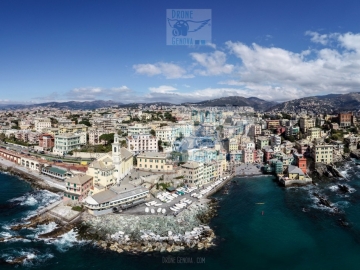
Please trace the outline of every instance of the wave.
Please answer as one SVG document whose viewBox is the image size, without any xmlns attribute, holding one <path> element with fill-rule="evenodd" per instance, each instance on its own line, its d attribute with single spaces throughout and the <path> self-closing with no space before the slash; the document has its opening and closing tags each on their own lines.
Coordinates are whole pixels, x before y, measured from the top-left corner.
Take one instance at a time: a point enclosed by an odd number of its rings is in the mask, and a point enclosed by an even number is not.
<svg viewBox="0 0 360 270">
<path fill-rule="evenodd" d="M 88 241 L 82 240 L 78 240 L 77 238 L 78 234 L 73 229 L 68 232 L 62 235 L 55 240 L 54 239 L 53 243 L 56 247 L 58 251 L 62 252 L 66 252 L 70 247 L 72 247 L 77 244 L 83 244 L 88 243 Z"/>
<path fill-rule="evenodd" d="M 35 249 L 23 249 L 19 250 L 13 249 L 11 249 L 6 251 L 7 252 L 0 255 L 0 256 L 4 261 L 8 262 L 12 262 L 14 259 L 19 258 L 23 258 L 22 263 L 22 265 L 27 266 L 32 266 L 40 264 L 44 262 L 49 259 L 53 258 L 55 256 L 54 255 L 48 252 L 44 253 L 42 253 Z"/>
</svg>

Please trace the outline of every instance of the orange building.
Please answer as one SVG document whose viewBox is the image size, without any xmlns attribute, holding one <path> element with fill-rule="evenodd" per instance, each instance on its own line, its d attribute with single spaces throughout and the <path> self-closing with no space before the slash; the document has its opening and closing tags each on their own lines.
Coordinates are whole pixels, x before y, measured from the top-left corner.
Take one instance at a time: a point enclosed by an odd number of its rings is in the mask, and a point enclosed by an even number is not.
<svg viewBox="0 0 360 270">
<path fill-rule="evenodd" d="M 306 158 L 302 157 L 299 157 L 298 160 L 298 164 L 297 164 L 300 169 L 305 173 L 306 173 Z"/>
</svg>

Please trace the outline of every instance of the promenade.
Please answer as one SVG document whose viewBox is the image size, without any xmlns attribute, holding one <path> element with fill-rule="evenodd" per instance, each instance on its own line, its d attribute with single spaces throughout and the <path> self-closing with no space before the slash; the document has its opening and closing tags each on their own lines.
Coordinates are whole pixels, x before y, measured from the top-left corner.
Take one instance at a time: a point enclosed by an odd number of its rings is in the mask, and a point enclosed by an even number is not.
<svg viewBox="0 0 360 270">
<path fill-rule="evenodd" d="M 4 159 L 0 157 L 0 164 L 5 168 L 9 168 L 11 167 L 21 173 L 21 172 L 25 174 L 30 175 L 39 180 L 44 182 L 49 186 L 53 188 L 57 189 L 61 191 L 65 191 L 65 182 L 57 180 L 45 175 L 41 174 L 39 174 L 39 172 L 31 170 L 20 165 Z"/>
</svg>

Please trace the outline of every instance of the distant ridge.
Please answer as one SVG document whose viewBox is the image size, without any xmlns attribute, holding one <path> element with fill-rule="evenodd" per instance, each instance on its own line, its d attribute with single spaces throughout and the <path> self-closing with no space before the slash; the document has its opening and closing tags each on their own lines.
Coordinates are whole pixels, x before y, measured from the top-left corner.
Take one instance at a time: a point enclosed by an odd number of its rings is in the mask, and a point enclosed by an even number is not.
<svg viewBox="0 0 360 270">
<path fill-rule="evenodd" d="M 227 96 L 229 97 L 225 97 L 209 100 L 193 103 L 183 103 L 186 104 L 193 104 L 199 106 L 248 106 L 252 107 L 256 110 L 262 111 L 274 106 L 278 103 L 274 102 L 271 102 L 260 99 L 255 97 L 251 97 L 247 98 L 240 96 Z"/>
<path fill-rule="evenodd" d="M 304 110 L 311 111 L 317 113 L 335 113 L 341 111 L 355 111 L 360 110 L 360 92 L 351 92 L 353 93 L 341 94 L 330 94 L 322 96 L 318 96 L 306 97 L 285 102 L 276 105 L 268 109 L 268 111 L 298 112 Z"/>
</svg>

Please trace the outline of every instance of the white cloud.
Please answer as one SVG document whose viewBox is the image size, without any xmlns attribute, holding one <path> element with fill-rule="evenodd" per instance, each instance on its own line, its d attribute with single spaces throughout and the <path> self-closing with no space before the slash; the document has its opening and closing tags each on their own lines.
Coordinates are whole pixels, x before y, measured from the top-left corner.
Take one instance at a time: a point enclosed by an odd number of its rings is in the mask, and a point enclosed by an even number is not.
<svg viewBox="0 0 360 270">
<path fill-rule="evenodd" d="M 234 66 L 229 64 L 226 64 L 226 54 L 220 51 L 216 51 L 212 53 L 192 53 L 190 54 L 192 58 L 196 61 L 198 65 L 199 65 L 206 69 L 199 69 L 195 70 L 196 73 L 200 75 L 207 76 L 216 75 L 229 74 L 234 70 Z"/>
<path fill-rule="evenodd" d="M 330 93 L 344 93 L 360 90 L 360 47 L 356 42 L 360 35 L 356 35 L 348 33 L 343 35 L 333 34 L 329 35 L 333 41 L 345 49 L 341 51 L 329 48 L 313 51 L 312 57 L 308 57 L 311 51 L 307 50 L 299 53 L 292 52 L 281 48 L 269 47 L 262 47 L 256 44 L 248 46 L 240 42 L 227 42 L 226 44 L 231 53 L 242 60 L 242 65 L 238 73 L 239 79 L 236 84 L 234 81 L 228 81 L 230 85 L 236 85 L 240 86 L 242 82 L 245 89 L 252 89 L 256 94 L 261 88 L 263 91 L 263 97 L 267 96 L 272 100 L 280 100 L 292 99 L 319 94 Z"/>
<path fill-rule="evenodd" d="M 151 87 L 149 88 L 150 92 L 157 93 L 170 93 L 177 90 L 177 89 L 171 86 L 163 85 L 162 85 L 158 87 Z"/>
<path fill-rule="evenodd" d="M 208 46 L 214 49 L 216 49 L 216 44 L 209 42 L 205 44 L 207 45 L 205 46 Z"/>
<path fill-rule="evenodd" d="M 160 75 L 160 74 L 164 76 L 168 79 L 185 78 L 192 78 L 193 76 L 194 75 L 187 74 L 186 70 L 176 64 L 170 63 L 158 62 L 160 63 L 150 64 L 141 64 L 133 65 L 133 69 L 134 68 L 136 73 L 149 76 Z"/>
<path fill-rule="evenodd" d="M 328 42 L 328 35 L 324 34 L 322 35 L 316 32 L 311 31 L 307 31 L 306 30 L 305 35 L 311 36 L 311 41 L 315 43 L 319 43 L 323 45 L 326 45 Z"/>
<path fill-rule="evenodd" d="M 81 100 L 85 101 L 87 100 L 106 99 L 110 98 L 116 100 L 121 100 L 124 96 L 128 95 L 133 91 L 126 86 L 122 86 L 120 87 L 109 88 L 95 87 L 89 87 L 75 88 L 65 94 L 70 100 Z"/>
</svg>

